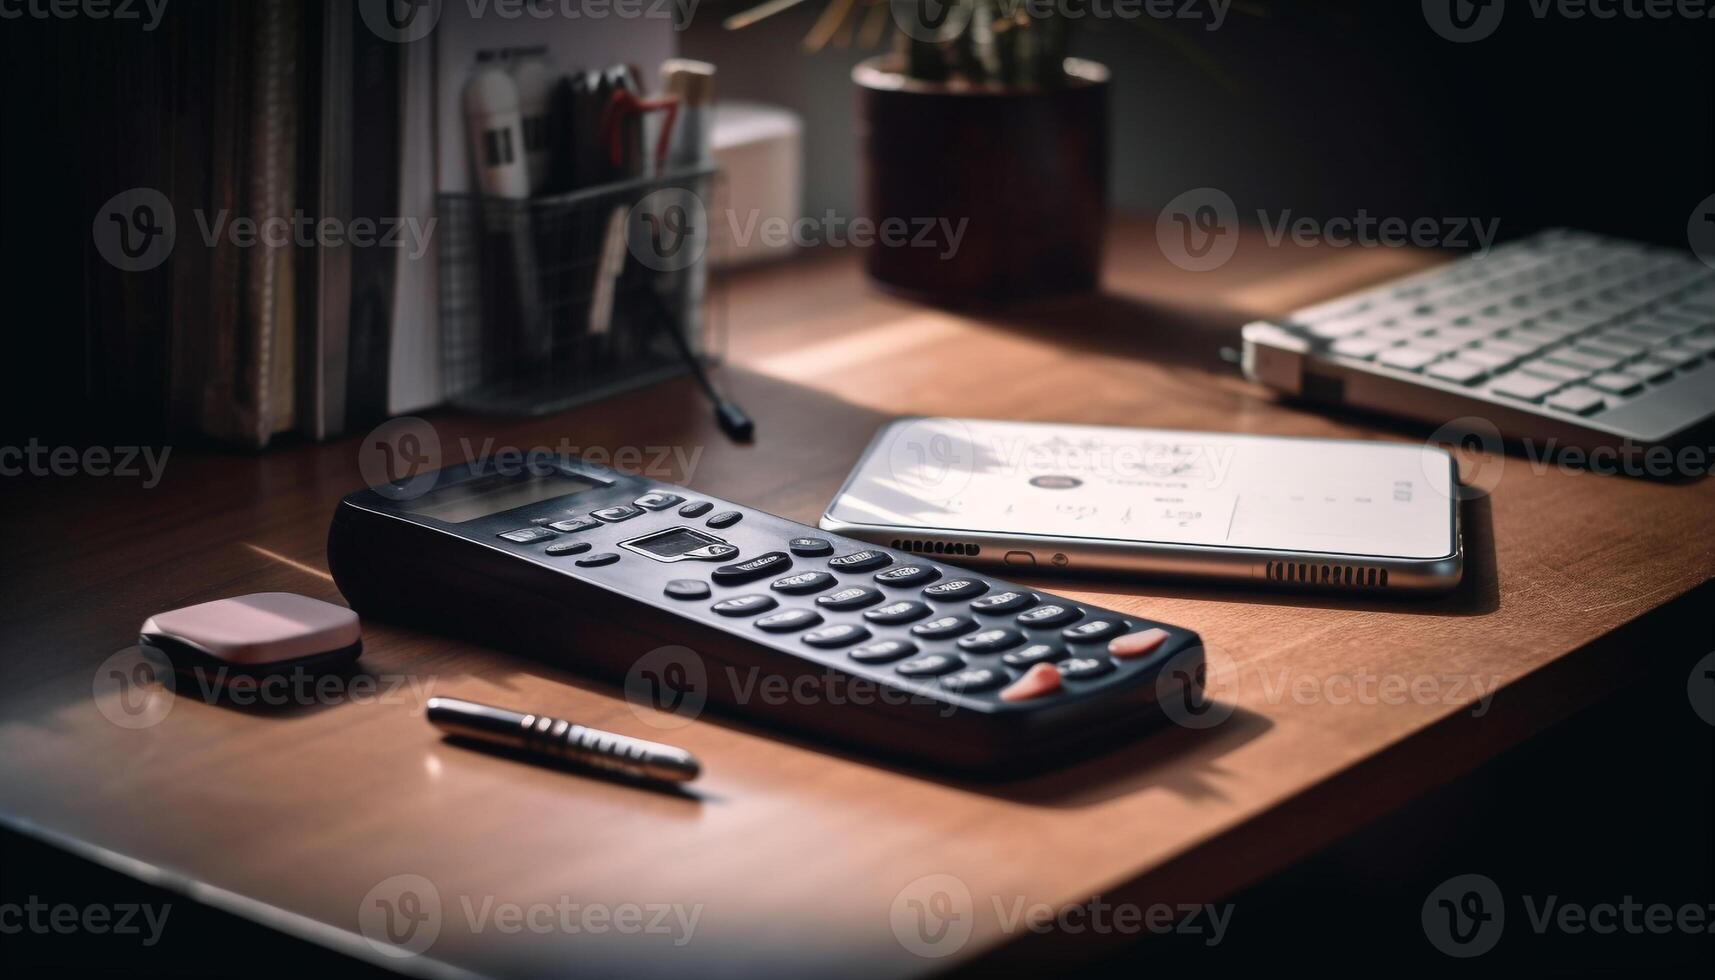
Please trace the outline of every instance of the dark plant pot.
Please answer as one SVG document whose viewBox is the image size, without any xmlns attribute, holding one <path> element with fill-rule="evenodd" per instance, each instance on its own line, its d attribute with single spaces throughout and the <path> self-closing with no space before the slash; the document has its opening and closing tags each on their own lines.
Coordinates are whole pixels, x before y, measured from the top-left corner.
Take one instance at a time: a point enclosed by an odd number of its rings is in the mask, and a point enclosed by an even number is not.
<svg viewBox="0 0 1715 980">
<path fill-rule="evenodd" d="M 962 306 L 1091 291 L 1098 287 L 1106 217 L 1108 134 L 1108 71 L 1098 63 L 1067 59 L 1068 84 L 1054 89 L 961 86 L 912 80 L 895 71 L 896 59 L 882 56 L 860 63 L 852 73 L 858 88 L 858 126 L 864 161 L 864 206 L 878 233 L 866 248 L 868 273 L 883 289 L 930 302 Z M 955 248 L 948 228 L 960 228 L 965 229 Z"/>
</svg>

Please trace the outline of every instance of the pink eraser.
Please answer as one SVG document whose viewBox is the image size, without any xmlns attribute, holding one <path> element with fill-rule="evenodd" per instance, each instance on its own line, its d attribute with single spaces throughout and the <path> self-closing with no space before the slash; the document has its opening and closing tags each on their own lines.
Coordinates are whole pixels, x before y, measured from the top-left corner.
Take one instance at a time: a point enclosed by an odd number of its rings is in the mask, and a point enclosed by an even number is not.
<svg viewBox="0 0 1715 980">
<path fill-rule="evenodd" d="M 265 665 L 317 656 L 352 647 L 362 639 L 358 614 L 347 608 L 298 594 L 266 592 L 215 600 L 156 614 L 145 621 L 140 630 L 142 638 L 181 643 L 211 657 L 234 664 Z"/>
</svg>

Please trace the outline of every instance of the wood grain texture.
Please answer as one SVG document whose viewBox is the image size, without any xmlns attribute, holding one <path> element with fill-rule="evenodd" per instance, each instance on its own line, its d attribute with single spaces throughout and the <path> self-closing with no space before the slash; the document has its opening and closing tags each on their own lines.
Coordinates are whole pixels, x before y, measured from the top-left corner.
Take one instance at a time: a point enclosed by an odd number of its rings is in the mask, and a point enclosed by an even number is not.
<svg viewBox="0 0 1715 980">
<path fill-rule="evenodd" d="M 1053 583 L 1057 590 L 1201 631 L 1233 716 L 1210 732 L 1171 728 L 1070 768 L 1017 784 L 966 784 L 876 764 L 708 715 L 678 729 L 576 672 L 576 637 L 538 661 L 372 623 L 361 663 L 378 688 L 325 705 L 266 710 L 213 703 L 182 690 L 158 725 L 128 731 L 97 710 L 98 665 L 128 646 L 151 611 L 238 593 L 282 589 L 338 601 L 322 556 L 333 504 L 360 483 L 357 438 L 248 456 L 175 449 L 158 488 L 120 477 L 6 480 L 3 492 L 7 586 L 0 604 L 0 809 L 10 822 L 183 887 L 199 882 L 203 898 L 361 955 L 378 957 L 358 935 L 360 910 L 392 875 L 424 875 L 441 896 L 441 931 L 426 956 L 393 962 L 407 971 L 493 974 L 918 975 L 959 963 L 1020 962 L 1055 942 L 1005 927 L 995 904 L 1206 900 L 1226 895 L 1565 715 L 1638 666 L 1707 640 L 1664 629 L 1715 573 L 1715 495 L 1707 481 L 1660 484 L 1481 459 L 1494 492 L 1466 509 L 1470 571 L 1456 593 L 1427 601 L 1323 597 L 1163 582 L 1093 580 Z M 755 446 L 725 444 L 691 384 L 674 382 L 543 420 L 507 421 L 433 415 L 444 453 L 494 444 L 670 450 L 655 475 L 813 524 L 877 425 L 894 414 L 945 414 L 1294 435 L 1419 440 L 1423 430 L 1376 420 L 1333 418 L 1275 403 L 1218 356 L 1243 321 L 1436 260 L 1412 253 L 1271 249 L 1249 238 L 1223 270 L 1190 276 L 1161 262 L 1147 222 L 1117 227 L 1105 296 L 998 314 L 950 315 L 887 299 L 868 288 L 852 255 L 822 254 L 739 276 L 729 291 L 730 360 L 722 379 L 759 422 Z M 667 795 L 554 771 L 445 744 L 421 717 L 429 692 L 520 706 L 685 746 L 706 764 L 693 795 Z M 678 906 L 698 916 L 693 934 L 500 931 L 483 906 L 558 902 Z M 952 874 L 970 890 L 971 939 L 946 960 L 918 957 L 897 942 L 889 917 L 901 890 L 926 874 Z"/>
</svg>

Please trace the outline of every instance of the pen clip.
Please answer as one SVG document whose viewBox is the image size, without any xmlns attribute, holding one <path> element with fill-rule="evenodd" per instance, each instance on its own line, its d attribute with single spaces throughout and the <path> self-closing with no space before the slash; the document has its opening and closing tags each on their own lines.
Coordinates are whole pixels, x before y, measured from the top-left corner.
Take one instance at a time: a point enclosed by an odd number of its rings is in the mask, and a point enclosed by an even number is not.
<svg viewBox="0 0 1715 980">
<path fill-rule="evenodd" d="M 642 114 L 654 111 L 662 111 L 666 117 L 657 139 L 654 161 L 655 172 L 659 173 L 664 166 L 672 131 L 677 117 L 680 101 L 678 96 L 672 95 L 651 99 L 642 99 L 628 89 L 619 88 L 610 96 L 602 118 L 601 141 L 608 146 L 611 165 L 617 168 L 625 166 L 625 149 L 620 126 L 625 116 Z"/>
</svg>

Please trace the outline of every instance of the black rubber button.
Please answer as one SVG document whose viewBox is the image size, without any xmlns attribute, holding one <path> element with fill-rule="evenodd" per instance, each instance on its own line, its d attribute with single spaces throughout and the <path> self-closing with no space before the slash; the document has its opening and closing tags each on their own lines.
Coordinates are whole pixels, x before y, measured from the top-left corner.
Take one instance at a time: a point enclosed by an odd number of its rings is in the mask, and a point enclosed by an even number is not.
<svg viewBox="0 0 1715 980">
<path fill-rule="evenodd" d="M 1077 680 L 1090 679 L 1104 675 L 1115 669 L 1112 661 L 1106 658 L 1084 657 L 1076 657 L 1061 662 L 1058 669 L 1064 678 Z"/>
<path fill-rule="evenodd" d="M 1061 636 L 1069 643 L 1092 643 L 1105 641 L 1126 631 L 1128 627 L 1123 621 L 1108 619 L 1094 619 L 1063 629 Z"/>
<path fill-rule="evenodd" d="M 932 581 L 940 577 L 940 572 L 933 567 L 914 563 L 901 565 L 879 572 L 873 578 L 879 584 L 899 587 L 910 586 Z"/>
<path fill-rule="evenodd" d="M 684 498 L 678 495 L 662 491 L 653 491 L 642 496 L 633 501 L 633 504 L 646 510 L 657 511 L 664 510 L 682 502 Z"/>
<path fill-rule="evenodd" d="M 592 516 L 605 523 L 616 523 L 634 518 L 642 514 L 643 510 L 637 507 L 629 505 L 617 505 L 612 507 L 602 508 L 591 512 Z"/>
<path fill-rule="evenodd" d="M 821 615 L 811 610 L 801 609 L 789 609 L 767 615 L 755 621 L 755 625 L 761 629 L 771 632 L 792 632 L 822 623 Z"/>
<path fill-rule="evenodd" d="M 1020 644 L 1024 641 L 1024 636 L 1016 630 L 1007 628 L 995 628 L 975 633 L 962 637 L 956 643 L 960 649 L 972 654 L 988 654 L 1002 652 Z"/>
<path fill-rule="evenodd" d="M 694 579 L 677 579 L 668 582 L 664 590 L 666 595 L 673 598 L 683 600 L 700 600 L 710 596 L 711 590 L 707 582 Z"/>
<path fill-rule="evenodd" d="M 790 540 L 789 549 L 793 554 L 805 557 L 816 557 L 831 554 L 833 549 L 831 542 L 824 539 L 813 537 L 798 537 Z"/>
<path fill-rule="evenodd" d="M 977 624 L 968 616 L 945 616 L 913 626 L 910 631 L 918 636 L 930 639 L 943 639 L 961 635 L 975 629 Z"/>
<path fill-rule="evenodd" d="M 774 609 L 779 603 L 771 595 L 753 594 L 734 597 L 716 602 L 711 608 L 717 614 L 736 617 L 752 615 Z"/>
<path fill-rule="evenodd" d="M 956 693 L 973 693 L 990 690 L 1002 686 L 1010 679 L 1005 671 L 988 668 L 972 668 L 941 677 L 941 686 Z"/>
<path fill-rule="evenodd" d="M 1060 660 L 1065 654 L 1061 648 L 1051 644 L 1033 644 L 1025 648 L 1008 653 L 1002 659 L 1002 663 L 1014 668 L 1027 668 L 1039 663 L 1048 663 Z"/>
<path fill-rule="evenodd" d="M 956 655 L 944 654 L 930 654 L 902 662 L 895 668 L 898 673 L 907 677 L 930 677 L 950 673 L 965 666 L 964 661 Z"/>
<path fill-rule="evenodd" d="M 841 611 L 860 609 L 881 601 L 885 596 L 877 589 L 866 586 L 852 586 L 827 595 L 819 596 L 816 601 L 818 605 L 832 610 Z"/>
<path fill-rule="evenodd" d="M 771 589 L 793 595 L 809 594 L 821 591 L 836 584 L 836 578 L 827 572 L 815 571 L 807 571 L 782 578 L 772 583 Z"/>
<path fill-rule="evenodd" d="M 621 556 L 616 553 L 606 552 L 591 554 L 576 560 L 575 565 L 582 567 L 598 567 L 608 565 L 619 561 Z"/>
<path fill-rule="evenodd" d="M 847 646 L 869 638 L 871 634 L 867 628 L 857 624 L 833 624 L 810 631 L 802 637 L 803 642 L 814 647 L 827 649 Z"/>
<path fill-rule="evenodd" d="M 682 517 L 693 518 L 706 513 L 712 509 L 712 504 L 707 501 L 693 501 L 679 508 L 678 513 Z"/>
<path fill-rule="evenodd" d="M 551 544 L 545 549 L 545 554 L 556 557 L 583 553 L 590 550 L 591 544 L 586 541 L 564 541 Z"/>
<path fill-rule="evenodd" d="M 569 533 L 581 531 L 600 526 L 600 522 L 592 519 L 580 517 L 554 522 L 547 526 L 557 531 Z"/>
<path fill-rule="evenodd" d="M 783 552 L 770 552 L 745 561 L 722 566 L 714 570 L 712 577 L 716 584 L 725 585 L 741 584 L 783 571 L 791 565 L 791 559 Z"/>
<path fill-rule="evenodd" d="M 918 648 L 914 643 L 904 640 L 883 640 L 859 647 L 851 651 L 849 656 L 860 663 L 871 664 L 880 664 L 889 663 L 914 654 Z"/>
<path fill-rule="evenodd" d="M 837 571 L 848 572 L 859 572 L 882 568 L 892 563 L 892 557 L 884 552 L 868 549 L 829 559 L 829 566 Z"/>
<path fill-rule="evenodd" d="M 914 600 L 901 600 L 868 610 L 862 614 L 866 620 L 882 625 L 897 625 L 912 622 L 930 614 L 929 607 Z"/>
<path fill-rule="evenodd" d="M 936 601 L 954 601 L 974 598 L 982 595 L 988 591 L 989 587 L 986 583 L 979 580 L 960 578 L 947 580 L 928 587 L 922 592 L 926 598 Z"/>
<path fill-rule="evenodd" d="M 1053 603 L 1037 607 L 1020 614 L 1015 621 L 1020 627 L 1039 628 L 1052 628 L 1062 626 L 1081 617 L 1082 611 L 1076 608 Z"/>
<path fill-rule="evenodd" d="M 1015 612 L 1032 605 L 1039 601 L 1033 593 L 1009 590 L 980 598 L 971 603 L 971 607 L 974 612 L 988 614 L 999 614 Z"/>
<path fill-rule="evenodd" d="M 517 543 L 532 543 L 556 537 L 554 532 L 545 528 L 532 526 L 503 532 L 497 535 L 502 538 Z"/>
<path fill-rule="evenodd" d="M 739 511 L 727 511 L 713 515 L 705 522 L 707 526 L 718 529 L 729 527 L 739 522 L 743 516 Z"/>
</svg>

